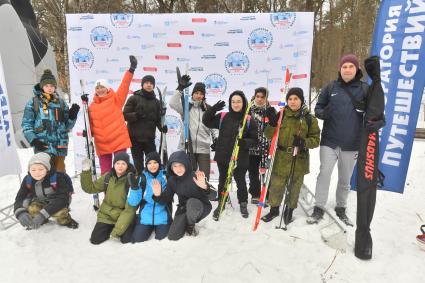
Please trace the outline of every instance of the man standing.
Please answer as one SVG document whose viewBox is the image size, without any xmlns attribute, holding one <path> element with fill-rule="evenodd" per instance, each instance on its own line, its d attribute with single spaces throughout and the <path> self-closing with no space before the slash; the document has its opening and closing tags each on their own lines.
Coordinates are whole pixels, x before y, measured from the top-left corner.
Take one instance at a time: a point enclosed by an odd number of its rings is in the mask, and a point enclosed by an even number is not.
<svg viewBox="0 0 425 283">
<path fill-rule="evenodd" d="M 338 164 L 338 182 L 336 192 L 336 205 L 335 210 L 338 217 L 347 225 L 353 226 L 346 214 L 346 204 L 350 187 L 350 181 L 356 160 L 359 143 L 359 131 L 362 125 L 363 114 L 364 110 L 364 100 L 367 95 L 368 85 L 360 80 L 362 77 L 362 72 L 359 67 L 359 61 L 355 55 L 350 54 L 342 57 L 339 64 L 340 70 L 338 75 L 338 79 L 330 83 L 323 88 L 319 96 L 315 109 L 315 114 L 317 118 L 324 120 L 320 146 L 320 171 L 317 179 L 315 195 L 315 204 L 313 213 L 306 221 L 310 224 L 317 223 L 323 218 L 324 210 L 328 197 L 330 181 L 333 169 L 336 163 Z"/>
</svg>

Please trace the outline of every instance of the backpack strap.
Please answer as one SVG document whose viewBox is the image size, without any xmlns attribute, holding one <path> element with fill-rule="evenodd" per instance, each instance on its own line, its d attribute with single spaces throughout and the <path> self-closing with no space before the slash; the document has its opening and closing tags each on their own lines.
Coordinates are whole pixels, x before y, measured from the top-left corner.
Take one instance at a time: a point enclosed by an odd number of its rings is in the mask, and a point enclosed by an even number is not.
<svg viewBox="0 0 425 283">
<path fill-rule="evenodd" d="M 109 172 L 105 174 L 104 181 L 104 190 L 106 194 L 106 192 L 109 184 L 110 176 L 111 178 L 111 173 Z"/>
<path fill-rule="evenodd" d="M 55 113 L 56 117 L 55 117 L 57 121 L 64 121 L 64 115 L 65 103 L 63 99 L 62 99 L 58 96 L 57 98 L 59 102 L 60 106 L 60 111 L 58 111 Z M 39 107 L 39 101 L 37 97 L 35 96 L 33 96 L 33 110 L 36 118 L 40 110 Z"/>
</svg>

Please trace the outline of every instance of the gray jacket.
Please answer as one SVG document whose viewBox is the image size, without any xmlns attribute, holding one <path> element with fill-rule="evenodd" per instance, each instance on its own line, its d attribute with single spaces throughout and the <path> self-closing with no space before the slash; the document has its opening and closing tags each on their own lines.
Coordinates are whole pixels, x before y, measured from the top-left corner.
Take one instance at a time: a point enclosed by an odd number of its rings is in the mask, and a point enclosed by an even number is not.
<svg viewBox="0 0 425 283">
<path fill-rule="evenodd" d="M 210 154 L 211 135 L 212 131 L 216 138 L 218 135 L 218 131 L 207 128 L 202 122 L 202 117 L 204 113 L 201 107 L 201 102 L 197 102 L 190 100 L 189 111 L 189 132 L 192 144 L 193 153 L 202 154 Z M 176 111 L 180 116 L 183 121 L 183 112 L 182 93 L 176 90 L 175 93 L 170 99 L 169 104 L 172 109 Z M 178 147 L 179 151 L 184 149 L 184 137 L 183 132 L 180 136 L 180 142 Z"/>
</svg>

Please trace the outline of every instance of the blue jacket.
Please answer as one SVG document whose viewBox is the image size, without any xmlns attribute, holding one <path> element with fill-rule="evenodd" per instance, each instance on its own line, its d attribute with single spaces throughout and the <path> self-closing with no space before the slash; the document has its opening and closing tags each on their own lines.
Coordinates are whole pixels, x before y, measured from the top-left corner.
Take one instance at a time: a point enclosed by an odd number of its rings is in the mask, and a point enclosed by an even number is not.
<svg viewBox="0 0 425 283">
<path fill-rule="evenodd" d="M 367 95 L 368 85 L 360 80 L 362 73 L 360 69 L 354 79 L 347 84 L 343 81 L 341 77 L 322 88 L 315 109 L 315 116 L 324 121 L 321 137 L 321 145 L 327 146 L 333 148 L 339 147 L 344 151 L 357 151 L 359 146 L 359 134 L 363 119 L 363 113 L 356 111 L 349 96 L 343 88 L 342 84 L 345 84 L 357 101 L 364 101 Z M 326 118 L 324 114 L 326 106 L 330 106 L 330 110 Z"/>
<path fill-rule="evenodd" d="M 55 93 L 56 97 L 57 97 L 55 101 L 50 101 L 47 106 L 47 114 L 43 110 L 42 91 L 40 88 L 39 84 L 35 85 L 33 90 L 35 98 L 38 102 L 38 111 L 34 112 L 34 99 L 32 98 L 28 101 L 25 107 L 23 118 L 21 126 L 25 137 L 29 143 L 32 143 L 35 138 L 49 145 L 48 148 L 44 151 L 55 156 L 66 156 L 68 147 L 69 139 L 68 132 L 72 129 L 76 122 L 76 120 L 69 120 L 69 109 L 66 103 Z"/>
<path fill-rule="evenodd" d="M 141 202 L 141 207 L 139 212 L 140 216 L 140 224 L 147 225 L 161 225 L 169 223 L 169 214 L 167 210 L 167 205 L 156 202 L 152 198 L 153 195 L 152 184 L 153 179 L 157 179 L 161 184 L 162 191 L 166 190 L 166 179 L 162 169 L 161 169 L 156 177 L 155 177 L 145 169 L 143 173 L 146 178 L 146 187 L 142 192 L 140 177 L 139 178 L 139 186 L 137 190 L 133 189 L 134 188 L 130 189 L 128 199 L 128 204 L 136 208 Z"/>
</svg>

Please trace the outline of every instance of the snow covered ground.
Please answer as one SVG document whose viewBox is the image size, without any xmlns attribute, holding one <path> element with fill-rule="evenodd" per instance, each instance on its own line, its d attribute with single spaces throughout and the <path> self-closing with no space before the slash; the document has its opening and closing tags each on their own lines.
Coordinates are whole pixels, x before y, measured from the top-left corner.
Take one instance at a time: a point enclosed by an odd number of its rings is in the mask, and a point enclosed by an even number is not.
<svg viewBox="0 0 425 283">
<path fill-rule="evenodd" d="M 423 183 L 425 172 L 425 141 L 415 140 L 405 191 L 403 195 L 379 191 L 372 231 L 374 241 L 373 258 L 370 262 L 358 260 L 353 254 L 354 228 L 348 228 L 348 246 L 346 251 L 335 250 L 327 246 L 321 239 L 318 226 L 305 224 L 306 216 L 300 208 L 295 211 L 295 220 L 286 231 L 275 229 L 278 219 L 271 223 L 261 223 L 257 232 L 251 232 L 256 206 L 249 205 L 250 217 L 244 220 L 240 215 L 235 192 L 231 195 L 236 209 L 226 209 L 220 221 L 215 223 L 210 216 L 199 224 L 200 234 L 197 238 L 186 237 L 176 242 L 151 240 L 145 243 L 123 245 L 112 240 L 98 246 L 91 245 L 88 240 L 97 217 L 92 209 L 92 198 L 81 190 L 78 179 L 74 180 L 76 192 L 72 205 L 72 215 L 80 224 L 80 228 L 76 230 L 60 227 L 51 222 L 36 231 L 25 231 L 19 224 L 0 232 L 0 282 L 176 282 L 423 282 L 425 254 L 416 244 L 415 237 L 419 232 L 419 225 L 425 222 L 425 187 Z M 17 176 L 0 177 L 0 208 L 12 203 L 19 186 Z M 314 190 L 315 179 L 318 173 L 318 149 L 312 151 L 311 173 L 306 178 L 305 183 Z M 355 221 L 356 193 L 350 193 L 348 215 Z M 19 150 L 23 168 L 27 167 L 27 162 L 32 154 L 32 150 Z M 333 211 L 336 173 L 333 180 L 328 207 Z M 69 172 L 73 172 L 70 158 L 67 164 Z"/>
</svg>

